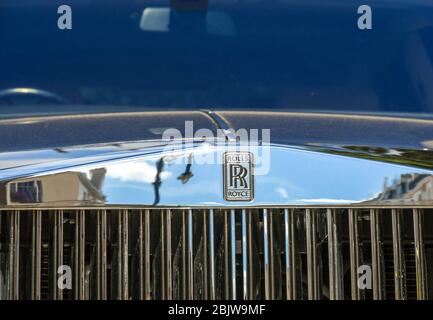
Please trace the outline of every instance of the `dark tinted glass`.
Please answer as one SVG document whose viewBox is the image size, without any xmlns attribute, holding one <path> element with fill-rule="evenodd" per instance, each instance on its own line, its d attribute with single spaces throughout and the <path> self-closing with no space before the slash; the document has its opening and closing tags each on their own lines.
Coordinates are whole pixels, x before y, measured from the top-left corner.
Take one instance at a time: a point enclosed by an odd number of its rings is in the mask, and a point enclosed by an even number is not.
<svg viewBox="0 0 433 320">
<path fill-rule="evenodd" d="M 56 94 L 55 98 L 34 96 L 14 92 L 0 95 L 0 105 L 10 109 L 19 104 L 34 104 L 36 109 L 58 102 L 87 105 L 90 111 L 107 105 L 119 107 L 196 108 L 259 108 L 276 109 L 431 113 L 433 109 L 433 1 L 401 0 L 369 0 L 372 11 L 372 30 L 360 30 L 357 26 L 359 1 L 339 0 L 272 1 L 268 0 L 241 1 L 229 0 L 210 0 L 206 11 L 171 10 L 169 1 L 147 1 L 73 0 L 67 2 L 72 7 L 72 30 L 59 30 L 57 7 L 61 4 L 51 0 L 1 0 L 0 5 L 0 90 L 15 88 L 36 88 Z"/>
</svg>

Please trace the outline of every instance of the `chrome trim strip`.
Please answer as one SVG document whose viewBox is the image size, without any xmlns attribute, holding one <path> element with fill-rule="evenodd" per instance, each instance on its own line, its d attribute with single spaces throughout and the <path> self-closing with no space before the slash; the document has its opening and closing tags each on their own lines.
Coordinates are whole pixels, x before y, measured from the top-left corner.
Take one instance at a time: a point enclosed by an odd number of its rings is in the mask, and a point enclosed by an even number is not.
<svg viewBox="0 0 433 320">
<path fill-rule="evenodd" d="M 212 145 L 196 142 L 165 146 L 160 142 L 159 146 L 138 147 L 132 150 L 109 151 L 95 155 L 94 149 L 103 148 L 101 145 L 70 151 L 77 158 L 65 159 L 59 158 L 50 162 L 0 170 L 0 199 L 6 199 L 0 204 L 0 208 L 37 208 L 95 207 L 103 205 L 109 207 L 123 206 L 174 207 L 219 207 L 223 208 L 243 207 L 245 203 L 224 201 L 222 184 L 222 154 L 232 148 L 253 153 L 256 160 L 254 183 L 255 199 L 248 203 L 248 207 L 288 207 L 295 206 L 316 207 L 320 206 L 333 207 L 355 206 L 362 207 L 398 207 L 431 206 L 433 202 L 430 182 L 433 178 L 432 170 L 422 169 L 319 152 L 304 148 L 274 145 L 257 147 Z M 28 188 L 43 189 L 35 197 L 25 200 L 15 195 L 19 183 L 26 183 Z M 18 155 L 10 153 L 0 153 L 0 167 L 17 160 Z M 314 187 L 309 186 L 304 176 L 311 176 L 311 169 L 318 163 L 328 169 L 314 172 Z M 393 192 L 403 179 L 409 179 L 415 187 L 401 192 Z M 336 184 L 349 180 L 358 182 L 345 188 L 329 188 L 329 179 L 334 179 Z M 85 197 L 80 193 L 66 189 L 65 179 L 73 186 L 79 185 L 88 191 Z M 264 172 L 270 162 L 263 157 L 267 154 L 272 164 L 266 174 L 261 174 L 258 165 L 262 162 Z M 188 180 L 178 180 L 186 170 L 193 174 Z M 160 182 L 155 185 L 155 178 L 158 168 L 161 163 Z M 214 163 L 199 163 L 198 158 L 214 159 Z M 222 188 L 209 188 L 209 181 L 213 181 Z M 392 181 L 397 178 L 393 185 L 383 186 L 383 180 Z M 21 152 L 18 157 L 26 157 L 27 152 Z M 192 161 L 189 169 L 185 169 L 190 158 Z M 290 159 L 290 170 L 287 170 L 287 159 Z M 423 194 L 423 201 L 418 200 L 420 194 Z M 138 194 L 137 187 L 143 191 Z M 269 180 L 273 187 L 269 189 Z M 39 156 L 43 157 L 43 151 Z"/>
</svg>

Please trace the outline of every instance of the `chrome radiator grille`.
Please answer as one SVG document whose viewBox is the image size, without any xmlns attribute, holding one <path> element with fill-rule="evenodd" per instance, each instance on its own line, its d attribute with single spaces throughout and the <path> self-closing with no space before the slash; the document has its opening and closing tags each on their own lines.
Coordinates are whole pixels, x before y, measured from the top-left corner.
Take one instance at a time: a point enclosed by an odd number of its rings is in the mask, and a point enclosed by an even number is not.
<svg viewBox="0 0 433 320">
<path fill-rule="evenodd" d="M 425 299 L 432 298 L 433 232 L 433 211 L 429 209 L 300 208 L 192 209 L 101 208 L 97 209 L 32 210 L 22 209 L 0 211 L 0 299 Z"/>
</svg>

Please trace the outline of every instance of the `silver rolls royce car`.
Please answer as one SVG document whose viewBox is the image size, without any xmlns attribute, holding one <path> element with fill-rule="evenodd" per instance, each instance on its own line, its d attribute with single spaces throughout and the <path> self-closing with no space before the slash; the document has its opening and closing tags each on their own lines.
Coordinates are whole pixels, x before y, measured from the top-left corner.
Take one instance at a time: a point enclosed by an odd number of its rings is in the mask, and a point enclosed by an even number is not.
<svg viewBox="0 0 433 320">
<path fill-rule="evenodd" d="M 1 0 L 0 5 L 0 299 L 124 299 L 246 299 L 321 299 L 332 300 L 433 299 L 433 2 L 421 0 L 369 0 L 362 4 L 351 0 L 69 0 L 66 4 L 50 0 Z"/>
</svg>

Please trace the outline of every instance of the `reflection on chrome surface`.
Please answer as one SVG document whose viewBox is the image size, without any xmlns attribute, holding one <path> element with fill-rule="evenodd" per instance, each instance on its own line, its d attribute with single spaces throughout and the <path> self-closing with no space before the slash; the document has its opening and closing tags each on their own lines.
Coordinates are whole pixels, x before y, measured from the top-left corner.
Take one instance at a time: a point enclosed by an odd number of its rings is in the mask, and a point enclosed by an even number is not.
<svg viewBox="0 0 433 320">
<path fill-rule="evenodd" d="M 400 203 L 409 203 L 413 205 L 420 202 L 423 203 L 433 200 L 433 176 L 425 174 L 403 174 L 400 178 L 392 182 L 392 184 L 388 187 L 386 180 L 385 182 L 383 191 L 372 201 L 388 202 L 392 202 L 396 201 Z"/>
<path fill-rule="evenodd" d="M 98 147 L 92 146 L 93 152 L 86 154 L 85 150 L 75 152 L 76 157 L 67 157 L 61 156 L 56 160 L 0 170 L 0 200 L 2 206 L 30 205 L 47 206 L 88 206 L 105 205 L 112 206 L 121 205 L 186 207 L 191 206 L 238 206 L 331 205 L 335 206 L 348 205 L 385 205 L 389 202 L 393 205 L 431 205 L 433 200 L 433 186 L 431 170 L 313 151 L 309 149 L 275 145 L 259 147 L 254 153 L 262 152 L 261 148 L 269 148 L 271 165 L 268 174 L 255 176 L 255 199 L 247 204 L 225 201 L 223 193 L 222 171 L 224 167 L 219 163 L 197 163 L 196 158 L 209 155 L 216 159 L 221 158 L 226 148 L 218 145 L 209 146 L 197 142 L 181 145 L 167 152 L 162 145 L 151 145 L 126 149 L 106 148 L 106 152 L 94 152 Z M 8 156 L 3 154 L 3 159 Z"/>
</svg>

